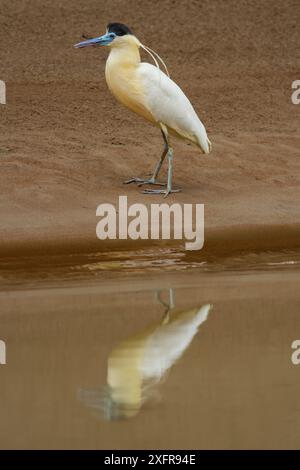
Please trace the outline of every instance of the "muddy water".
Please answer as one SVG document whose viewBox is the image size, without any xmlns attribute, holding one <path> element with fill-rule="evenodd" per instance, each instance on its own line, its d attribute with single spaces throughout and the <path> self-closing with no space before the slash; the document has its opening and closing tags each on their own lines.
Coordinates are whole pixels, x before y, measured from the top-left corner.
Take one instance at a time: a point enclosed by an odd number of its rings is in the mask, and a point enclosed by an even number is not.
<svg viewBox="0 0 300 470">
<path fill-rule="evenodd" d="M 300 365 L 293 365 L 291 343 L 300 337 L 300 255 L 294 252 L 249 254 L 227 259 L 192 260 L 178 252 L 168 251 L 160 260 L 150 251 L 134 254 L 94 255 L 47 260 L 6 261 L 1 267 L 2 289 L 0 296 L 0 338 L 6 342 L 7 365 L 0 365 L 0 448 L 111 448 L 300 448 Z"/>
</svg>

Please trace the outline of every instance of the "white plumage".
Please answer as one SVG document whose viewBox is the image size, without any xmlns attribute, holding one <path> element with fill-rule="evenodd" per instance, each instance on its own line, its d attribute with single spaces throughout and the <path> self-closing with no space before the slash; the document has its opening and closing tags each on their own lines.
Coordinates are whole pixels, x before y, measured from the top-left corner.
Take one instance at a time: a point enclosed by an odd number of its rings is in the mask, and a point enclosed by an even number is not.
<svg viewBox="0 0 300 470">
<path fill-rule="evenodd" d="M 211 306 L 207 304 L 198 309 L 194 309 L 183 313 L 177 316 L 174 321 L 169 322 L 156 328 L 151 335 L 149 335 L 148 340 L 145 345 L 144 356 L 140 372 L 143 376 L 143 380 L 152 380 L 156 382 L 160 381 L 170 368 L 181 357 L 192 341 L 202 323 L 206 322 Z"/>
<path fill-rule="evenodd" d="M 198 146 L 204 154 L 208 154 L 211 150 L 211 143 L 207 135 L 205 127 L 197 115 L 190 101 L 176 83 L 160 69 L 158 61 L 166 68 L 164 63 L 157 53 L 143 45 L 131 32 L 127 26 L 119 23 L 112 23 L 108 25 L 106 34 L 98 38 L 91 39 L 80 43 L 74 46 L 79 48 L 88 46 L 103 45 L 110 45 L 110 53 L 106 65 L 105 74 L 108 87 L 114 95 L 122 104 L 143 117 L 161 129 L 164 139 L 165 147 L 151 178 L 146 179 L 136 178 L 129 179 L 126 183 L 132 183 L 166 186 L 166 189 L 145 189 L 144 193 L 162 194 L 166 196 L 172 192 L 178 192 L 178 189 L 172 189 L 173 152 L 169 139 L 169 133 L 192 142 Z M 166 155 L 168 159 L 168 183 L 159 183 L 156 179 Z M 139 48 L 145 49 L 152 56 L 156 66 L 141 61 Z"/>
<path fill-rule="evenodd" d="M 157 385 L 162 381 L 172 366 L 177 362 L 187 349 L 201 326 L 207 319 L 212 306 L 208 304 L 201 307 L 181 312 L 173 317 L 169 315 L 172 306 L 170 300 L 170 305 L 165 313 L 163 321 L 149 327 L 145 330 L 127 339 L 115 347 L 108 358 L 107 385 L 106 394 L 98 390 L 81 391 L 81 398 L 87 405 L 97 409 L 104 409 L 110 419 L 117 417 L 131 417 L 137 414 L 144 403 L 155 394 Z"/>
<path fill-rule="evenodd" d="M 211 148 L 211 144 L 207 136 L 205 128 L 203 124 L 197 115 L 191 103 L 179 86 L 161 70 L 149 63 L 142 62 L 138 67 L 137 73 L 143 83 L 146 94 L 147 106 L 157 122 L 161 122 L 166 125 L 169 130 L 184 138 L 192 141 L 202 149 L 203 153 L 208 154 Z"/>
</svg>

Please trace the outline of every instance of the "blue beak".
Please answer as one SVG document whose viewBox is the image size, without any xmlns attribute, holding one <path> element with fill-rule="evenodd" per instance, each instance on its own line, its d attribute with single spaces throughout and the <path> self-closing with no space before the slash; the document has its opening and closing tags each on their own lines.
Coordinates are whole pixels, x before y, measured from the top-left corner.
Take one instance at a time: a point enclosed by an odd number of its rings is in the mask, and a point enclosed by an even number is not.
<svg viewBox="0 0 300 470">
<path fill-rule="evenodd" d="M 91 39 L 78 43 L 73 46 L 76 48 L 82 48 L 92 46 L 108 45 L 115 39 L 116 35 L 117 34 L 111 33 L 106 33 L 105 35 Z"/>
</svg>

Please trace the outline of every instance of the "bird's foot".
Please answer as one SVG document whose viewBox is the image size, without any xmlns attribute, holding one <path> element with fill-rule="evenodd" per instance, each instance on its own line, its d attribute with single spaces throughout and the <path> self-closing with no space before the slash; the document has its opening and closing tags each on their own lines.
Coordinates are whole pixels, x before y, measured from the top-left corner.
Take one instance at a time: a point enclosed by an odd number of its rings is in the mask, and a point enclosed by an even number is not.
<svg viewBox="0 0 300 470">
<path fill-rule="evenodd" d="M 142 191 L 145 194 L 160 194 L 164 195 L 164 199 L 165 198 L 171 193 L 177 193 L 183 191 L 180 189 L 170 189 L 166 188 L 168 189 L 146 189 Z"/>
<path fill-rule="evenodd" d="M 167 183 L 158 182 L 152 178 L 147 179 L 135 178 L 131 178 L 131 179 L 124 182 L 124 184 L 128 184 L 135 183 L 139 186 L 146 185 L 144 184 L 154 185 L 165 186 L 166 184 Z"/>
</svg>

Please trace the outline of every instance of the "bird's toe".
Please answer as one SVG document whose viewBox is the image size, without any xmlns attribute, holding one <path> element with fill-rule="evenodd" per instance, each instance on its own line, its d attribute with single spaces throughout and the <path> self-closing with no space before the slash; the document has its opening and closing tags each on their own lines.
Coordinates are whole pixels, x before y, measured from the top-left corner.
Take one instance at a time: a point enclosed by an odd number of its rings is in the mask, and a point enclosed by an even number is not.
<svg viewBox="0 0 300 470">
<path fill-rule="evenodd" d="M 145 180 L 138 183 L 138 186 L 147 185 L 145 184 L 153 185 L 162 186 L 166 186 L 166 183 L 160 182 L 158 182 L 152 179 L 148 179 L 150 180 Z"/>
<path fill-rule="evenodd" d="M 165 194 L 165 190 L 159 189 L 145 189 L 141 192 L 144 194 Z"/>
<path fill-rule="evenodd" d="M 169 194 L 173 193 L 176 193 L 181 192 L 181 189 L 146 189 L 141 192 L 144 194 L 162 194 L 164 197 L 165 199 Z"/>
<path fill-rule="evenodd" d="M 177 193 L 183 191 L 180 189 L 176 189 L 172 190 L 169 190 L 168 192 L 168 190 L 164 192 L 164 198 L 166 198 L 169 194 L 173 193 Z"/>
<path fill-rule="evenodd" d="M 123 182 L 125 184 L 137 183 L 138 184 L 142 182 L 143 180 L 140 178 L 132 178 Z"/>
<path fill-rule="evenodd" d="M 156 181 L 152 178 L 147 179 L 137 178 L 132 178 L 123 182 L 125 183 L 123 184 L 128 184 L 135 183 L 139 186 L 147 185 L 147 184 L 151 185 L 166 186 L 166 183 L 158 182 Z"/>
</svg>

